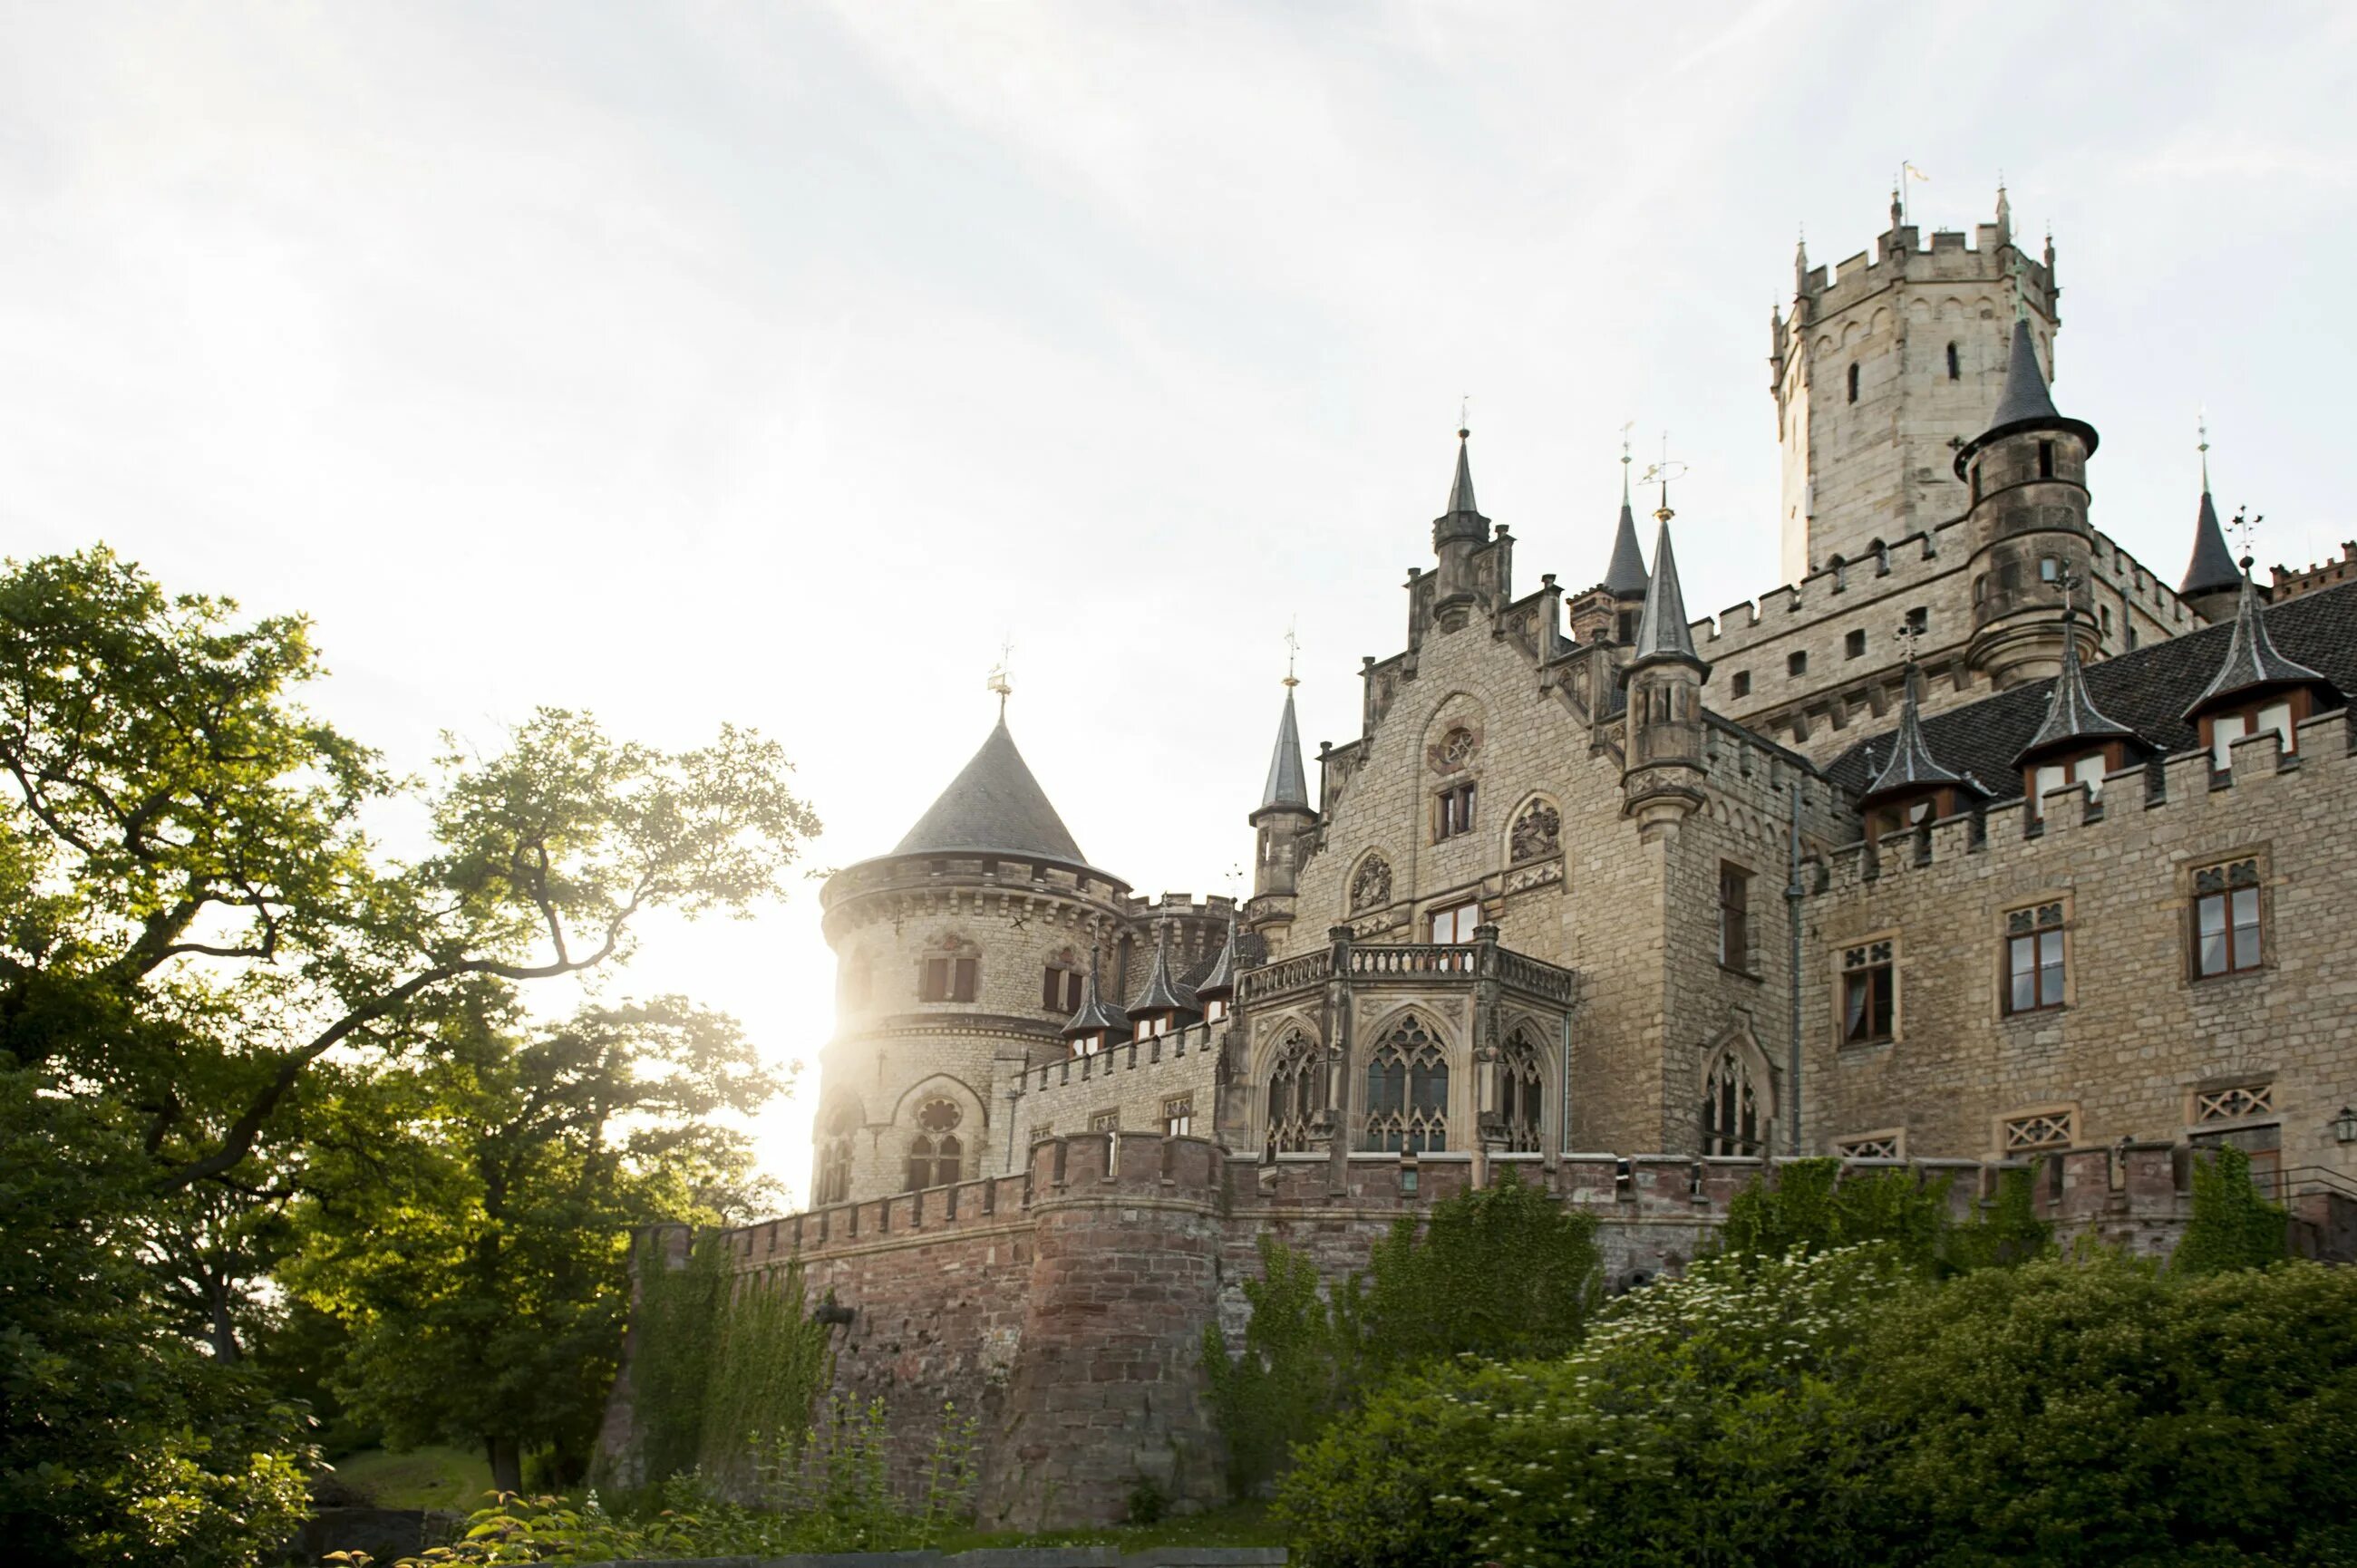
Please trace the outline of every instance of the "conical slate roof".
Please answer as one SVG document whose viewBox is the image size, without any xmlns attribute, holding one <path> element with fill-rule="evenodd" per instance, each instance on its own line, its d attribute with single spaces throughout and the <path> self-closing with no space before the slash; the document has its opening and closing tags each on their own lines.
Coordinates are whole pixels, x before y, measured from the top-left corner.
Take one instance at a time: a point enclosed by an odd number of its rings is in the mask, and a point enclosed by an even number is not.
<svg viewBox="0 0 2357 1568">
<path fill-rule="evenodd" d="M 2210 489 L 2205 482 L 2201 498 L 2193 551 L 2179 593 L 2187 597 L 2238 588 L 2242 578 L 2224 539 Z"/>
<path fill-rule="evenodd" d="M 1645 594 L 1631 661 L 1622 671 L 1623 681 L 1629 673 L 1652 664 L 1674 660 L 1684 661 L 1706 672 L 1709 666 L 1697 656 L 1691 638 L 1667 521 L 1659 526 L 1652 571 Z"/>
<path fill-rule="evenodd" d="M 1910 666 L 1906 674 L 1906 689 L 1899 729 L 1895 735 L 1891 757 L 1861 796 L 1861 803 L 1870 805 L 1878 800 L 1921 789 L 1946 786 L 1964 787 L 1986 794 L 1971 777 L 1945 768 L 1932 756 L 1923 736 L 1913 682 L 1913 668 Z"/>
<path fill-rule="evenodd" d="M 1121 1007 L 1101 999 L 1096 954 L 1092 951 L 1082 1001 L 1080 1007 L 1063 1027 L 1060 1036 L 1068 1039 L 1105 1031 L 1126 1033 L 1130 1027 L 1130 1019 Z"/>
<path fill-rule="evenodd" d="M 1265 785 L 1263 800 L 1254 814 L 1277 809 L 1311 811 L 1302 757 L 1293 691 L 1288 684 L 1277 736 Z"/>
<path fill-rule="evenodd" d="M 1238 967 L 1237 950 L 1237 925 L 1234 912 L 1232 908 L 1223 944 L 1211 966 L 1194 988 L 1198 999 L 1232 996 Z"/>
<path fill-rule="evenodd" d="M 1458 433 L 1461 441 L 1447 509 L 1447 514 L 1464 514 L 1478 515 L 1469 467 L 1469 430 L 1460 429 Z"/>
<path fill-rule="evenodd" d="M 2206 689 L 2189 706 L 2184 716 L 2190 720 L 2233 699 L 2272 688 L 2308 685 L 2336 691 L 2329 680 L 2317 671 L 2277 652 L 2267 629 L 2257 592 L 2246 574 L 2242 575 L 2236 615 L 2223 663 Z"/>
<path fill-rule="evenodd" d="M 1002 716 L 979 750 L 891 853 L 896 855 L 982 852 L 1039 856 L 1081 865 L 1087 862 L 1020 754 Z"/>
<path fill-rule="evenodd" d="M 1649 588 L 1649 577 L 1640 546 L 1624 470 L 1624 496 L 1620 510 L 1614 543 L 1603 585 L 1616 599 L 1642 598 Z"/>
<path fill-rule="evenodd" d="M 1166 926 L 1158 937 L 1155 962 L 1146 989 L 1129 1010 L 1132 1015 L 1160 1013 L 1200 1013 L 1196 992 L 1177 983 L 1172 976 L 1168 960 L 1168 929 Z"/>
<path fill-rule="evenodd" d="M 2066 636 L 2062 668 L 2050 693 L 2045 721 L 2016 759 L 2018 766 L 2072 744 L 2138 738 L 2133 730 L 2110 719 L 2096 707 L 2087 689 L 2078 653 L 2075 636 Z"/>
<path fill-rule="evenodd" d="M 2005 380 L 1987 429 L 1959 448 L 1953 466 L 1959 478 L 1965 477 L 1970 458 L 1987 445 L 2005 436 L 2042 428 L 2067 430 L 2080 436 L 2089 453 L 2095 449 L 2099 437 L 2092 425 L 2062 415 L 2055 409 L 2026 317 L 2016 317 Z"/>
</svg>

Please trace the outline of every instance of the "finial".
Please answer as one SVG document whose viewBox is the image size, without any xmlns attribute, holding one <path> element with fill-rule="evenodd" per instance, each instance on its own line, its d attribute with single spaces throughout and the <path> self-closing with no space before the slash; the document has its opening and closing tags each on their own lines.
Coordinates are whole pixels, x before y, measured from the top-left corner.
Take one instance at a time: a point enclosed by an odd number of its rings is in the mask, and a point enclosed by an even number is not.
<svg viewBox="0 0 2357 1568">
<path fill-rule="evenodd" d="M 1469 392 L 1460 396 L 1460 411 L 1458 433 L 1461 443 L 1469 437 Z"/>
<path fill-rule="evenodd" d="M 2207 495 L 2212 488 L 2207 465 L 2207 452 L 2211 448 L 2207 437 L 2206 406 L 2199 411 L 2197 426 L 2200 437 L 2196 449 L 2201 453 L 2201 488 L 2203 493 Z"/>
<path fill-rule="evenodd" d="M 1289 689 L 1296 687 L 1299 683 L 1295 671 L 1296 660 L 1299 647 L 1297 632 L 1297 621 L 1290 624 L 1284 639 L 1288 650 L 1286 672 L 1282 682 L 1283 685 Z"/>
<path fill-rule="evenodd" d="M 1631 420 L 1622 426 L 1622 454 L 1620 460 L 1624 471 L 1624 503 L 1628 500 L 1630 493 L 1630 467 L 1632 461 L 1630 432 L 1633 429 L 1635 420 Z"/>
<path fill-rule="evenodd" d="M 992 670 L 986 681 L 986 689 L 999 697 L 999 718 L 1003 724 L 1007 700 L 1013 690 L 1011 680 L 1011 654 L 1015 645 L 1010 639 L 1002 639 L 1001 658 Z"/>
<path fill-rule="evenodd" d="M 2257 526 L 2264 521 L 2264 515 L 2251 516 L 2244 508 L 2238 508 L 2236 515 L 2228 526 L 2230 532 L 2235 534 L 2243 549 L 2240 564 L 2247 576 L 2254 561 L 2253 541 Z"/>
</svg>

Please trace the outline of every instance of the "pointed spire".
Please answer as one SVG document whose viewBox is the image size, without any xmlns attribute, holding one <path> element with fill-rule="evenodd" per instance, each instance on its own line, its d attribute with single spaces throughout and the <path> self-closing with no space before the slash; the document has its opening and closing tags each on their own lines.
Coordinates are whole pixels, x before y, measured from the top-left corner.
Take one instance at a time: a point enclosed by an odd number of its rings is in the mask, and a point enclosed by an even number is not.
<svg viewBox="0 0 2357 1568">
<path fill-rule="evenodd" d="M 1129 1011 L 1131 1015 L 1156 1014 L 1200 1013 L 1195 992 L 1176 983 L 1171 972 L 1168 952 L 1168 928 L 1166 922 L 1158 933 L 1155 962 L 1146 991 Z"/>
<path fill-rule="evenodd" d="M 1312 811 L 1302 757 L 1293 687 L 1297 683 L 1289 674 L 1285 682 L 1286 690 L 1279 727 L 1265 781 L 1263 800 L 1254 814 L 1277 810 Z"/>
<path fill-rule="evenodd" d="M 1614 543 L 1603 585 L 1617 599 L 1643 598 L 1649 587 L 1649 578 L 1639 542 L 1631 498 L 1629 466 L 1631 461 L 1624 434 L 1623 470 L 1624 485 Z"/>
<path fill-rule="evenodd" d="M 1689 629 L 1667 521 L 1659 524 L 1652 577 L 1646 590 L 1631 661 L 1621 672 L 1624 681 L 1629 673 L 1655 663 L 1683 661 L 1706 673 L 1709 666 L 1696 655 Z"/>
<path fill-rule="evenodd" d="M 2337 694 L 2337 690 L 2325 676 L 2280 654 L 2273 644 L 2262 609 L 2262 602 L 2249 575 L 2250 557 L 2243 563 L 2236 615 L 2223 662 L 2216 676 L 2183 715 L 2190 723 L 2205 712 L 2268 689 L 2309 686 Z"/>
<path fill-rule="evenodd" d="M 1195 993 L 1199 1001 L 1230 997 L 1233 994 L 1238 966 L 1237 945 L 1237 919 L 1235 908 L 1231 905 L 1223 944 L 1211 968 L 1195 988 Z"/>
<path fill-rule="evenodd" d="M 1453 480 L 1447 508 L 1448 515 L 1479 515 L 1469 469 L 1469 428 L 1460 426 L 1457 433 L 1460 442 Z"/>
<path fill-rule="evenodd" d="M 1081 1005 L 1060 1032 L 1060 1037 L 1069 1039 L 1105 1032 L 1126 1033 L 1130 1026 L 1128 1015 L 1122 1008 L 1103 1000 L 1101 996 L 1097 951 L 1092 948 L 1088 975 Z"/>
<path fill-rule="evenodd" d="M 2100 741 L 2138 739 L 2135 731 L 2107 717 L 2096 707 L 2085 685 L 2075 634 L 2064 637 L 2062 668 L 2050 693 L 2046 715 L 2038 732 L 2016 757 L 2017 767 L 2071 746 Z M 2075 608 L 2067 612 L 2075 623 Z"/>
<path fill-rule="evenodd" d="M 1891 757 L 1861 796 L 1862 806 L 1899 795 L 1942 787 L 1962 787 L 1986 793 L 1971 777 L 1947 768 L 1933 757 L 1923 736 L 1915 690 L 1916 667 L 1910 661 L 1903 673 L 1905 691 L 1899 729 L 1894 736 Z"/>
<path fill-rule="evenodd" d="M 1997 188 L 1996 216 L 1996 226 L 2000 244 L 2010 242 L 2012 223 L 2008 193 L 2000 174 L 2000 182 Z"/>
<path fill-rule="evenodd" d="M 1796 295 L 1804 295 L 1807 291 L 1807 278 L 1810 271 L 1805 242 L 1805 233 L 1803 229 L 1797 238 L 1794 262 L 1795 276 L 1794 287 Z"/>
<path fill-rule="evenodd" d="M 1986 446 L 2006 436 L 2045 428 L 2077 434 L 2090 455 L 2095 450 L 2099 438 L 2092 424 L 2060 414 L 2052 401 L 2026 315 L 2018 312 L 2013 329 L 2005 381 L 1986 429 L 1959 448 L 1953 466 L 1959 478 L 1966 477 L 1970 459 Z"/>
<path fill-rule="evenodd" d="M 2201 486 L 2193 551 L 2179 593 L 2186 597 L 2239 589 L 2241 575 L 2224 539 L 2212 499 L 2207 460 L 2206 416 L 2200 426 L 2201 437 L 2197 449 L 2201 453 Z"/>
</svg>

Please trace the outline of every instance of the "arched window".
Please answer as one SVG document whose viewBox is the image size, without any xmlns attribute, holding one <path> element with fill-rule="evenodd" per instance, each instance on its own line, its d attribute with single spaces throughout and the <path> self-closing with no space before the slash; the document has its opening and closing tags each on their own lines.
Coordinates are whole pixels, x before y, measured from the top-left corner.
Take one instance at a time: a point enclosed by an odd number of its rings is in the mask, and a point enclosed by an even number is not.
<svg viewBox="0 0 2357 1568">
<path fill-rule="evenodd" d="M 1961 378 L 1961 363 L 1958 345 L 1952 341 L 1946 347 L 1946 361 L 1948 379 L 1958 381 Z"/>
<path fill-rule="evenodd" d="M 909 1140 L 904 1190 L 914 1191 L 931 1187 L 952 1185 L 963 1178 L 963 1145 L 953 1130 L 962 1123 L 963 1111 L 953 1101 L 936 1099 L 926 1101 L 917 1112 L 919 1133 Z"/>
<path fill-rule="evenodd" d="M 1847 401 L 1852 403 L 1857 403 L 1859 394 L 1860 366 L 1854 361 L 1847 369 Z"/>
<path fill-rule="evenodd" d="M 813 1182 L 813 1208 L 825 1207 L 848 1202 L 853 1156 L 853 1135 L 860 1121 L 857 1108 L 845 1104 L 831 1111 L 825 1119 Z"/>
<path fill-rule="evenodd" d="M 1501 1052 L 1498 1107 L 1506 1153 L 1539 1153 L 1542 1149 L 1543 1102 L 1538 1048 L 1523 1030 L 1518 1027 Z"/>
<path fill-rule="evenodd" d="M 1361 1148 L 1379 1152 L 1430 1152 L 1447 1149 L 1448 1069 L 1443 1049 L 1418 1017 L 1403 1017 L 1386 1034 L 1370 1056 L 1366 1073 L 1367 1105 Z"/>
<path fill-rule="evenodd" d="M 1703 1153 L 1706 1155 L 1759 1155 L 1765 1153 L 1765 1115 L 1746 1054 L 1731 1046 L 1718 1053 L 1706 1079 L 1702 1112 Z"/>
<path fill-rule="evenodd" d="M 1316 1042 L 1296 1029 L 1281 1047 L 1269 1085 L 1267 1134 L 1269 1148 L 1277 1153 L 1308 1152 L 1318 1116 L 1326 1105 L 1324 1055 Z"/>
</svg>

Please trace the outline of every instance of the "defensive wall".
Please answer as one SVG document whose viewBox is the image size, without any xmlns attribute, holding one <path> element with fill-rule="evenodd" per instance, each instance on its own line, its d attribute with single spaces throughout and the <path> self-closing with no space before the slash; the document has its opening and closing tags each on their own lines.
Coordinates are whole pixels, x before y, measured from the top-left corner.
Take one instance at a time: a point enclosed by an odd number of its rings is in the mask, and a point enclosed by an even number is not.
<svg viewBox="0 0 2357 1568">
<path fill-rule="evenodd" d="M 1237 1346 L 1249 1311 L 1241 1286 L 1259 1274 L 1258 1240 L 1264 1232 L 1308 1253 L 1329 1282 L 1366 1266 L 1372 1244 L 1396 1223 L 1470 1186 L 1478 1167 L 1467 1155 L 1353 1155 L 1340 1189 L 1322 1155 L 1245 1165 L 1204 1138 L 1076 1133 L 1038 1143 L 1020 1173 L 800 1214 L 719 1233 L 747 1289 L 772 1288 L 799 1259 L 811 1301 L 834 1324 L 838 1392 L 887 1404 L 897 1473 L 914 1477 L 951 1402 L 981 1423 L 980 1518 L 991 1527 L 1047 1528 L 1117 1522 L 1139 1482 L 1152 1483 L 1181 1511 L 1212 1506 L 1224 1497 L 1222 1444 L 1207 1406 L 1200 1341 L 1208 1324 Z M 1597 1219 L 1608 1285 L 1619 1291 L 1685 1265 L 1724 1220 L 1728 1203 L 1774 1161 L 1573 1154 L 1489 1159 L 1488 1180 L 1509 1169 Z M 2088 1234 L 2153 1255 L 2169 1248 L 2189 1217 L 2187 1151 L 2164 1144 L 2071 1149 L 2035 1166 L 2033 1201 L 2064 1240 Z M 1846 1170 L 1900 1169 L 1946 1186 L 1960 1218 L 1995 1191 L 2004 1163 L 1854 1161 Z M 2309 1206 L 2294 1227 L 2302 1250 L 2345 1255 L 2357 1244 L 2356 1208 Z M 627 1356 L 603 1438 L 610 1457 L 626 1456 L 631 1418 Z M 683 1227 L 656 1253 L 675 1267 L 687 1249 Z"/>
</svg>

